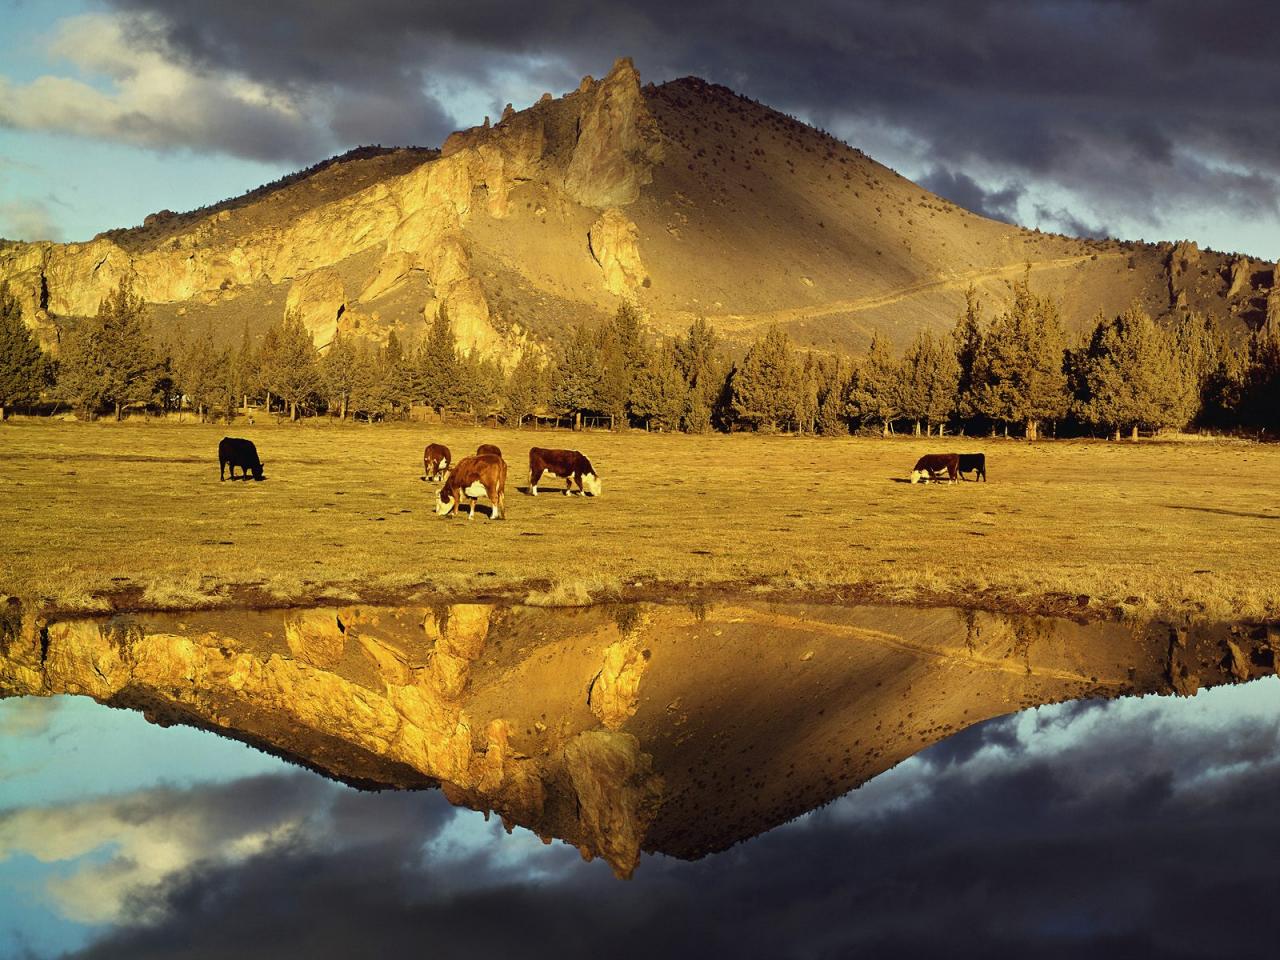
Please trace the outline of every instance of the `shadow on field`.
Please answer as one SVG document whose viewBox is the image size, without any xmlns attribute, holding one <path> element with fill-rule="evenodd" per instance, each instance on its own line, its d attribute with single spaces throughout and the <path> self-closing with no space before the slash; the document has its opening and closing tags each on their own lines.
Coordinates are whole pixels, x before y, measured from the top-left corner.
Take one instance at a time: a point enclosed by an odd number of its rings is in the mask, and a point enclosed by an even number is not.
<svg viewBox="0 0 1280 960">
<path fill-rule="evenodd" d="M 1231 510 L 1220 508 L 1173 504 L 1164 504 L 1168 509 L 1191 511 L 1250 519 L 1273 520 L 1280 520 L 1280 515 L 1248 512 Z"/>
</svg>

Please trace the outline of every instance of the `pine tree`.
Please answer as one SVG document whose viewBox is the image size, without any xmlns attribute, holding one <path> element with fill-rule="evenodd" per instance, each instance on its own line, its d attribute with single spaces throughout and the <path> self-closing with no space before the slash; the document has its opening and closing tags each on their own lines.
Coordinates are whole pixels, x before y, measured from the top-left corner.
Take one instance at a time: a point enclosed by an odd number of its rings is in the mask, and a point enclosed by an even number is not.
<svg viewBox="0 0 1280 960">
<path fill-rule="evenodd" d="M 1038 297 L 1030 290 L 1028 274 L 1013 284 L 1013 300 L 1005 311 L 996 317 L 982 337 L 981 350 L 973 365 L 975 406 L 981 414 L 1006 425 L 1018 422 L 1024 423 L 1028 440 L 1037 438 L 1040 420 L 1062 418 L 1068 407 L 1065 367 L 1065 336 L 1056 302 L 1048 297 Z"/>
<path fill-rule="evenodd" d="M 129 404 L 149 401 L 154 398 L 160 366 L 145 319 L 143 301 L 134 295 L 127 281 L 122 281 L 119 287 L 101 301 L 97 314 L 83 323 L 68 336 L 62 354 L 60 369 L 60 390 L 65 398 L 92 413 L 104 406 L 113 407 L 116 420 L 122 419 L 123 408 Z"/>
<path fill-rule="evenodd" d="M 678 429 L 687 408 L 688 388 L 678 363 L 674 344 L 669 340 L 663 342 L 651 357 L 647 366 L 636 375 L 633 393 L 633 413 L 645 423 L 647 427 L 670 431 Z"/>
<path fill-rule="evenodd" d="M 704 433 L 711 429 L 717 400 L 725 384 L 726 367 L 720 353 L 718 336 L 714 328 L 701 316 L 694 320 L 685 336 L 675 342 L 675 357 L 688 388 L 686 409 L 682 419 L 684 430 L 694 433 Z"/>
<path fill-rule="evenodd" d="M 415 393 L 418 399 L 436 411 L 457 405 L 459 389 L 458 376 L 458 358 L 455 337 L 446 307 L 441 304 L 427 337 L 420 347 L 415 361 Z"/>
<path fill-rule="evenodd" d="M 546 392 L 542 364 L 537 354 L 530 348 L 526 346 L 506 382 L 503 394 L 503 406 L 507 422 L 519 427 L 525 417 L 534 413 L 546 402 Z"/>
<path fill-rule="evenodd" d="M 1121 315 L 1109 321 L 1099 318 L 1083 362 L 1087 398 L 1081 410 L 1089 421 L 1112 429 L 1117 439 L 1122 429 L 1128 428 L 1136 440 L 1140 427 L 1159 428 L 1184 424 L 1189 417 L 1183 373 L 1172 338 L 1159 328 L 1136 302 Z"/>
<path fill-rule="evenodd" d="M 16 296 L 11 295 L 8 282 L 0 283 L 0 423 L 6 418 L 8 408 L 29 403 L 37 399 L 47 380 L 49 366 L 39 345 L 22 319 L 20 304 Z"/>
<path fill-rule="evenodd" d="M 330 413 L 337 407 L 340 419 L 345 422 L 358 379 L 363 371 L 357 370 L 357 350 L 349 335 L 338 330 L 319 363 L 322 386 L 326 396 Z"/>
<path fill-rule="evenodd" d="M 288 408 L 291 420 L 296 421 L 299 416 L 299 407 L 310 399 L 321 387 L 319 356 L 311 336 L 298 313 L 292 311 L 287 313 L 281 325 L 268 333 L 259 357 L 263 381 L 268 391 L 277 395 Z"/>
<path fill-rule="evenodd" d="M 229 373 L 232 386 L 231 393 L 236 403 L 242 405 L 245 411 L 248 411 L 249 395 L 257 393 L 259 376 L 258 360 L 246 321 L 242 331 L 241 342 L 232 359 Z"/>
<path fill-rule="evenodd" d="M 847 435 L 849 431 L 846 398 L 849 384 L 850 374 L 844 361 L 838 358 L 825 367 L 818 395 L 818 411 L 815 423 L 816 431 L 825 436 Z"/>
<path fill-rule="evenodd" d="M 1226 338 L 1211 315 L 1202 317 L 1195 314 L 1185 314 L 1174 330 L 1175 350 L 1182 375 L 1183 411 L 1187 422 L 1204 420 L 1218 411 L 1209 412 L 1212 405 L 1211 385 L 1228 362 L 1229 346 Z"/>
<path fill-rule="evenodd" d="M 351 366 L 350 393 L 350 412 L 356 420 L 362 414 L 368 422 L 385 417 L 393 408 L 393 397 L 389 380 L 385 353 L 362 339 L 354 348 Z"/>
<path fill-rule="evenodd" d="M 952 332 L 952 346 L 957 365 L 956 412 L 963 419 L 972 419 L 980 415 L 977 397 L 978 385 L 981 381 L 982 371 L 977 367 L 983 354 L 982 305 L 975 288 L 971 285 L 965 290 L 966 306 Z"/>
<path fill-rule="evenodd" d="M 919 435 L 921 421 L 926 425 L 926 433 L 932 433 L 933 426 L 944 424 L 955 410 L 960 367 L 955 354 L 948 344 L 940 342 L 928 330 L 921 330 L 904 357 L 902 368 L 902 415 L 914 421 L 914 432 Z"/>
<path fill-rule="evenodd" d="M 175 382 L 181 395 L 185 396 L 201 422 L 205 422 L 209 414 L 216 411 L 225 412 L 232 402 L 229 389 L 228 372 L 231 365 L 230 351 L 216 349 L 211 326 L 206 328 L 204 333 L 190 343 L 173 351 Z"/>
<path fill-rule="evenodd" d="M 502 371 L 495 361 L 482 357 L 474 346 L 468 353 L 462 356 L 459 362 L 459 404 L 478 418 L 486 418 L 497 411 L 501 405 L 503 382 Z"/>
<path fill-rule="evenodd" d="M 637 377 L 647 368 L 650 359 L 639 314 L 633 306 L 624 302 L 613 317 L 601 325 L 596 345 L 600 360 L 599 408 L 602 412 L 612 417 L 616 425 L 625 425 L 632 410 Z"/>
<path fill-rule="evenodd" d="M 812 351 L 807 351 L 803 361 L 800 365 L 797 380 L 795 416 L 801 433 L 816 433 L 816 424 L 819 408 L 819 398 L 823 380 L 823 375 L 820 362 Z"/>
<path fill-rule="evenodd" d="M 406 413 L 411 404 L 414 378 L 412 358 L 408 355 L 395 330 L 391 330 L 382 353 L 382 361 L 386 376 L 387 393 L 393 409 L 403 409 Z"/>
<path fill-rule="evenodd" d="M 754 425 L 758 430 L 775 431 L 779 423 L 793 417 L 796 409 L 799 372 L 790 338 L 774 324 L 764 336 L 753 342 L 743 360 L 733 371 L 730 384 L 732 414 L 737 419 Z"/>
<path fill-rule="evenodd" d="M 874 332 L 867 354 L 855 368 L 851 377 L 846 398 L 848 414 L 866 424 L 880 423 L 882 435 L 892 433 L 892 422 L 901 415 L 903 390 L 902 365 L 893 355 L 888 341 L 877 332 Z"/>
<path fill-rule="evenodd" d="M 600 397 L 601 377 L 600 360 L 595 337 L 585 323 L 579 323 L 574 329 L 563 356 L 554 371 L 552 391 L 552 403 L 558 410 L 575 418 L 575 429 L 580 429 L 582 414 L 602 409 Z"/>
</svg>

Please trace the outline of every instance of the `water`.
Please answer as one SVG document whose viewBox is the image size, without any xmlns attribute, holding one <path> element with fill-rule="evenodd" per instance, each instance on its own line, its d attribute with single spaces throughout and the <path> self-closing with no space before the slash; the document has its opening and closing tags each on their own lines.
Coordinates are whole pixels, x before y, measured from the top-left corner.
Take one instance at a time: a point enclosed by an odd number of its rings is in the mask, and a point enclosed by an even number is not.
<svg viewBox="0 0 1280 960">
<path fill-rule="evenodd" d="M 977 956 L 1007 942 L 1036 953 L 1050 945 L 1097 948 L 1119 936 L 1159 945 L 1164 932 L 1196 925 L 1179 898 L 1211 892 L 1247 904 L 1276 892 L 1259 847 L 1278 835 L 1269 815 L 1278 744 L 1274 678 L 1184 698 L 1115 698 L 1225 684 L 1271 673 L 1273 636 L 1264 628 L 1097 624 L 941 610 L 728 603 L 697 608 L 645 605 L 565 610 L 491 606 L 203 613 L 26 625 L 7 634 L 0 650 L 0 683 L 6 693 L 80 693 L 139 711 L 156 724 L 193 724 L 247 742 L 351 785 L 442 789 L 358 793 L 227 742 L 227 760 L 196 759 L 189 744 L 157 750 L 155 764 L 172 772 L 172 788 L 124 775 L 104 799 L 83 800 L 26 786 L 0 828 L 82 838 L 40 876 L 57 911 L 140 956 L 143 930 L 190 935 L 219 903 L 195 896 L 208 885 L 241 905 L 270 896 L 263 885 L 272 876 L 302 905 L 317 906 L 329 890 L 378 918 L 345 931 L 388 948 L 424 925 L 468 943 L 459 901 L 536 929 L 568 924 L 610 941 L 613 952 L 733 948 L 746 955 L 805 955 L 912 942 L 935 953 L 927 938 L 963 921 Z M 38 718 L 12 721 L 18 700 L 4 704 L 5 744 L 40 739 Z M 620 885 L 559 843 L 545 848 L 536 837 L 563 839 L 634 880 Z M 34 840 L 8 839 L 8 872 L 32 871 Z M 49 871 L 74 861 L 83 882 L 49 886 Z M 52 770 L 70 753 L 65 734 L 44 744 Z M 131 723 L 130 740 L 142 744 L 137 715 L 116 711 L 100 727 Z M 445 802 L 498 813 L 515 836 Z M 1248 956 L 1247 918 L 1222 943 Z M 526 941 L 485 933 L 518 953 Z M 324 918 L 331 944 L 352 944 Z"/>
</svg>

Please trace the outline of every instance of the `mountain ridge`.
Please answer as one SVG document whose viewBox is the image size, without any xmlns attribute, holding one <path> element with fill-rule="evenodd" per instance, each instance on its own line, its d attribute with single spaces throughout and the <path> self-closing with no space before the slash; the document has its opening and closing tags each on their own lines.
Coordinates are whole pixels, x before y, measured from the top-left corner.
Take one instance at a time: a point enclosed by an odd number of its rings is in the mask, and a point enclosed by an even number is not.
<svg viewBox="0 0 1280 960">
<path fill-rule="evenodd" d="M 1213 315 L 1237 335 L 1261 324 L 1274 276 L 1267 262 L 1201 250 L 1190 242 L 1150 244 L 1070 238 L 987 220 L 931 193 L 838 139 L 716 84 L 690 77 L 644 87 L 631 61 L 622 57 L 600 81 L 590 77 L 561 98 L 545 94 L 532 106 L 450 135 L 439 148 L 361 148 L 200 212 L 152 215 L 141 228 L 106 232 L 83 244 L 0 244 L 0 274 L 20 295 L 26 320 L 49 346 L 56 343 L 61 325 L 92 313 L 108 291 L 127 279 L 144 299 L 161 330 L 211 325 L 227 339 L 297 309 L 319 346 L 339 331 L 382 340 L 393 330 L 412 340 L 445 308 L 461 347 L 509 361 L 528 346 L 555 340 L 573 323 L 609 315 L 623 299 L 636 304 L 656 332 L 673 333 L 703 315 L 739 345 L 776 322 L 803 346 L 836 352 L 860 351 L 876 329 L 901 346 L 920 328 L 947 329 L 959 313 L 969 283 L 990 302 L 1000 302 L 1007 282 L 1028 268 L 1037 287 L 1059 299 L 1069 328 L 1083 328 L 1098 312 L 1117 313 L 1135 299 L 1157 317 L 1190 310 Z"/>
</svg>

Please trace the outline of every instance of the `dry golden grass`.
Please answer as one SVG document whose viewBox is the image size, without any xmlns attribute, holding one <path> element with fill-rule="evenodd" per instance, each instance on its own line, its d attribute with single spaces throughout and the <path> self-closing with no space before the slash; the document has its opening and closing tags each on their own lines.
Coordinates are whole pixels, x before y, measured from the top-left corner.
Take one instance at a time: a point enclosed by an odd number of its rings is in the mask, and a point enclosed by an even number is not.
<svg viewBox="0 0 1280 960">
<path fill-rule="evenodd" d="M 1110 444 L 1102 442 L 1027 443 L 984 439 L 829 440 L 793 437 L 570 434 L 391 426 L 271 425 L 231 429 L 255 440 L 266 465 L 267 483 L 217 481 L 216 446 L 226 427 L 138 422 L 90 424 L 18 420 L 0 427 L 0 592 L 65 610 L 306 602 L 504 596 L 551 604 L 732 589 L 904 602 L 946 602 L 1099 615 L 1185 612 L 1210 617 L 1260 617 L 1280 614 L 1274 551 L 1280 540 L 1280 448 L 1243 442 Z M 440 439 L 461 456 L 487 440 L 502 447 L 511 466 L 507 521 L 438 519 L 431 511 L 436 485 L 420 481 L 422 446 Z M 523 494 L 529 445 L 582 448 L 606 480 L 602 499 L 565 498 L 549 480 L 536 500 Z M 913 486 L 902 482 L 920 452 L 986 450 L 991 482 Z"/>
</svg>

